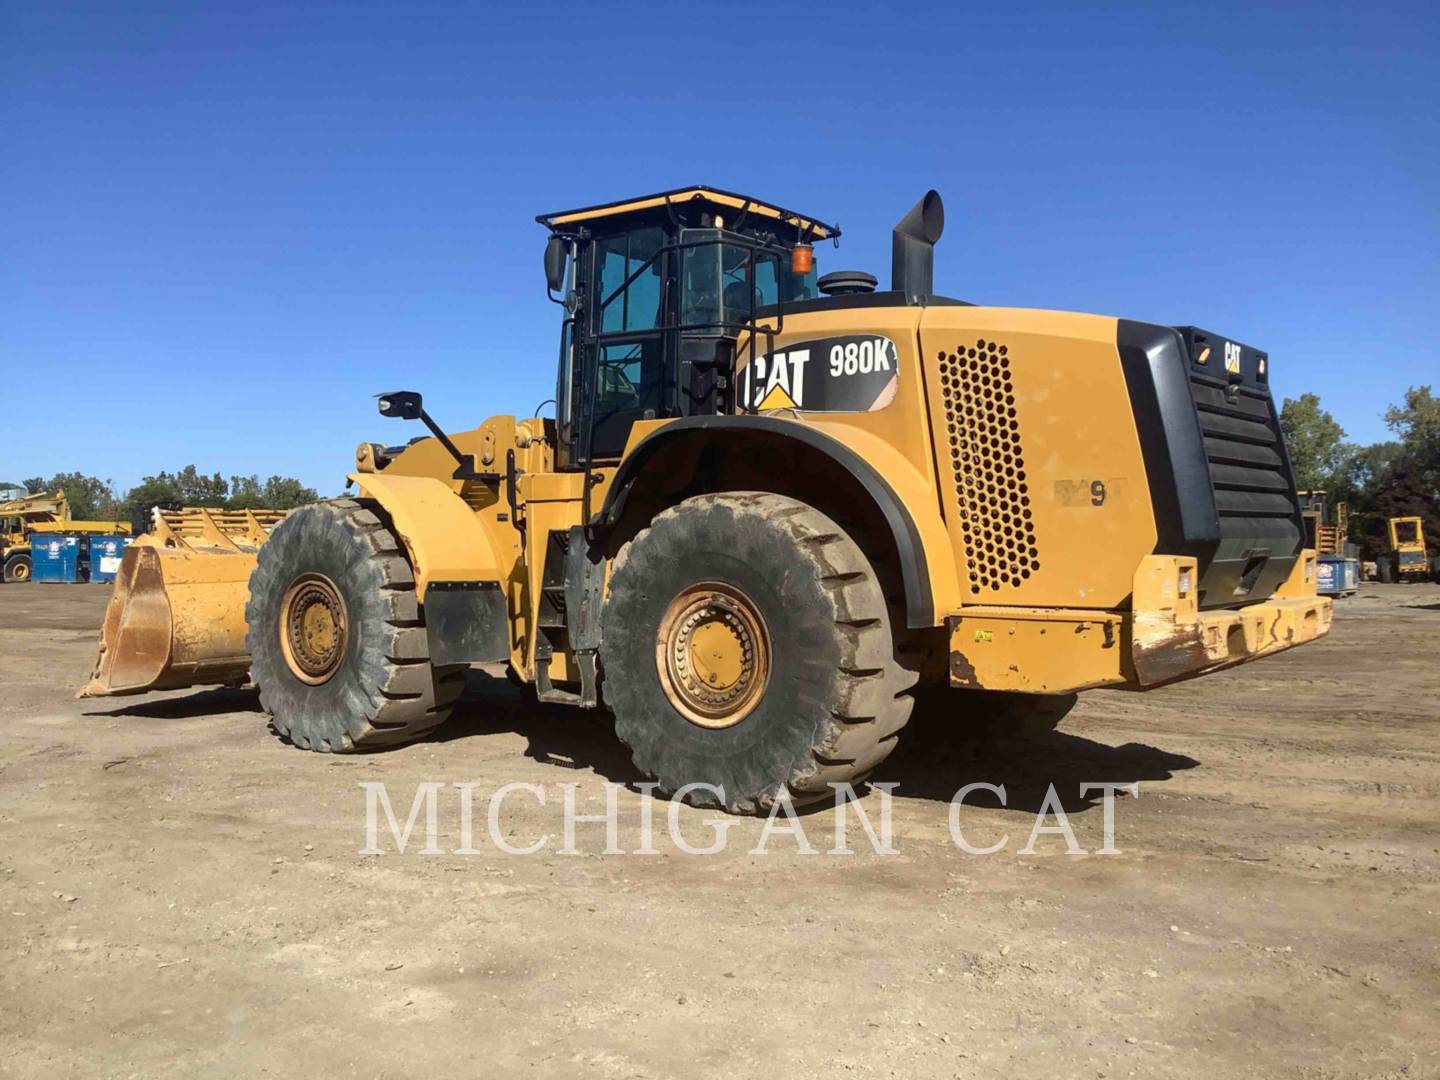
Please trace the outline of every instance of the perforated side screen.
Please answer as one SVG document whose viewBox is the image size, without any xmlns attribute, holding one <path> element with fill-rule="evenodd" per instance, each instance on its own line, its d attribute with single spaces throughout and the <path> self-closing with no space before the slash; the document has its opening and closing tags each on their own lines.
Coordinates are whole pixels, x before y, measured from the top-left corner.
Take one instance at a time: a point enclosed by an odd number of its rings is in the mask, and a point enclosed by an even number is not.
<svg viewBox="0 0 1440 1080">
<path fill-rule="evenodd" d="M 982 594 L 1021 584 L 1040 568 L 1007 346 L 982 339 L 938 356 L 954 479 L 955 500 L 965 543 L 971 594 Z"/>
</svg>

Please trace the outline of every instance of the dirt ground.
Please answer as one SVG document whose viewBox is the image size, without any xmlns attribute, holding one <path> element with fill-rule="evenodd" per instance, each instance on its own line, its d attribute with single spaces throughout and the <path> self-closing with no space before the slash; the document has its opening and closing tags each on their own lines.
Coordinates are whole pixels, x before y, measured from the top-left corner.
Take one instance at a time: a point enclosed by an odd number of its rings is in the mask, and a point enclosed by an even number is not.
<svg viewBox="0 0 1440 1080">
<path fill-rule="evenodd" d="M 939 721 L 920 727 L 877 779 L 894 781 L 894 854 L 877 854 L 851 818 L 851 855 L 799 854 L 794 835 L 772 834 L 766 855 L 751 854 L 764 823 L 736 820 L 720 855 L 686 855 L 664 833 L 667 808 L 630 789 L 619 793 L 620 845 L 636 848 L 640 810 L 655 810 L 657 854 L 606 855 L 603 823 L 579 825 L 574 856 L 561 853 L 563 783 L 575 783 L 581 811 L 603 811 L 606 781 L 638 781 L 602 715 L 527 705 L 505 682 L 475 672 L 458 716 L 427 742 L 382 754 L 334 758 L 287 748 L 268 731 L 252 692 L 210 691 L 79 702 L 70 696 L 88 673 L 106 588 L 0 586 L 0 1074 L 8 1076 L 502 1075 L 641 1077 L 841 1074 L 912 1077 L 1427 1077 L 1440 1075 L 1440 741 L 1440 587 L 1375 585 L 1342 602 L 1329 639 L 1237 670 L 1144 695 L 1092 692 L 1056 734 L 1028 746 L 967 744 Z M 380 855 L 366 854 L 364 781 L 383 781 L 402 823 L 420 782 L 476 783 L 474 855 L 458 855 L 459 793 L 449 786 L 437 798 L 441 855 L 422 855 L 424 819 L 402 855 L 381 819 Z M 1031 855 L 1021 854 L 1047 786 L 1054 783 L 1081 847 L 1101 846 L 1104 806 L 1081 781 L 1139 781 L 1139 797 L 1115 801 L 1115 855 L 1068 855 L 1063 835 L 1041 835 Z M 948 831 L 949 797 L 972 780 L 1006 785 L 1007 806 L 965 806 L 960 824 L 974 846 L 1011 838 L 997 855 L 967 855 Z M 512 846 L 551 836 L 538 855 L 505 855 L 485 833 L 489 793 L 515 781 L 545 786 L 547 806 L 521 791 L 505 801 L 499 827 Z M 800 819 L 815 849 L 830 849 L 835 811 L 829 806 Z M 691 845 L 708 843 L 713 813 L 683 807 L 679 821 Z"/>
</svg>

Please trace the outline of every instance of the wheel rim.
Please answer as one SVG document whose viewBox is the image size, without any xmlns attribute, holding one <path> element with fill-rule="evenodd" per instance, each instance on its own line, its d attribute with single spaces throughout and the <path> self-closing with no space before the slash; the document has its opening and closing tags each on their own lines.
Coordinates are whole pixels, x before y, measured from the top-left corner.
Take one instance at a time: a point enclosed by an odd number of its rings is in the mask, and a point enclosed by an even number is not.
<svg viewBox="0 0 1440 1080">
<path fill-rule="evenodd" d="M 11 580 L 15 582 L 23 582 L 28 580 L 30 575 L 30 567 L 25 561 L 19 561 L 12 567 L 11 576 Z"/>
<path fill-rule="evenodd" d="M 316 686 L 328 681 L 339 668 L 348 640 L 348 616 L 343 599 L 332 581 L 322 575 L 312 574 L 300 577 L 288 589 L 281 605 L 279 632 L 283 655 L 292 673 L 303 682 Z"/>
<path fill-rule="evenodd" d="M 750 598 L 726 584 L 707 582 L 686 588 L 668 605 L 658 631 L 656 658 L 661 684 L 671 704 L 690 722 L 708 729 L 726 728 L 739 723 L 752 711 L 763 695 L 770 671 L 770 645 L 763 621 Z"/>
</svg>

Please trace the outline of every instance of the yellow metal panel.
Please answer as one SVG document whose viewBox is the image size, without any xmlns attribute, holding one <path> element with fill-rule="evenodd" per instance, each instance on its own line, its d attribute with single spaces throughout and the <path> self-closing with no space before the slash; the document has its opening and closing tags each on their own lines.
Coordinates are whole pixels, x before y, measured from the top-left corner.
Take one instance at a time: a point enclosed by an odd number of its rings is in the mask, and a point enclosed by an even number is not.
<svg viewBox="0 0 1440 1080">
<path fill-rule="evenodd" d="M 950 620 L 950 682 L 956 686 L 1037 693 L 1055 693 L 1123 683 L 1127 680 L 1128 654 L 1124 616 L 1117 612 L 973 607 Z"/>
<path fill-rule="evenodd" d="M 131 525 L 127 522 L 67 519 L 62 521 L 35 523 L 26 526 L 26 532 L 52 534 L 77 533 L 103 535 L 130 535 L 132 531 Z"/>
<path fill-rule="evenodd" d="M 917 349 L 917 331 L 924 308 L 899 306 L 857 309 L 852 308 L 787 315 L 774 343 L 777 352 L 796 342 L 848 334 L 885 335 L 896 344 L 898 377 L 895 393 L 887 405 L 872 412 L 826 412 L 786 409 L 766 411 L 767 416 L 793 419 L 829 435 L 864 458 L 892 488 L 915 523 L 926 555 L 937 622 L 961 604 L 960 581 L 937 494 L 924 373 Z M 748 345 L 742 340 L 737 384 L 750 359 Z"/>
<path fill-rule="evenodd" d="M 446 483 L 432 477 L 379 474 L 353 474 L 349 477 L 360 486 L 362 494 L 377 500 L 391 517 L 397 532 L 408 550 L 416 578 L 417 594 L 422 601 L 430 581 L 504 580 L 505 575 L 494 547 L 472 508 Z"/>
<path fill-rule="evenodd" d="M 1143 559 L 1135 574 L 1131 652 L 1137 686 L 1150 687 L 1267 655 L 1316 639 L 1329 631 L 1333 615 L 1333 601 L 1315 595 L 1314 551 L 1303 551 L 1289 577 L 1269 601 L 1236 609 L 1197 610 L 1195 585 L 1198 580 L 1196 561 L 1189 557 L 1150 555 Z"/>
<path fill-rule="evenodd" d="M 1103 686 L 1140 690 L 1217 670 L 1312 641 L 1328 632 L 1334 611 L 1331 599 L 1315 595 L 1314 552 L 1305 551 L 1287 581 L 1270 600 L 1237 609 L 1197 610 L 1197 561 L 1189 557 L 1146 555 L 1132 579 L 1132 611 L 1118 611 L 972 606 L 950 620 L 950 681 L 954 686 L 1026 692 L 1063 692 Z"/>
<path fill-rule="evenodd" d="M 577 506 L 583 492 L 584 472 L 551 473 L 527 474 L 521 481 L 520 490 L 526 504 L 550 501 L 575 502 Z M 593 497 L 594 506 L 598 508 L 603 502 L 603 495 L 595 493 Z M 662 426 L 665 421 L 655 422 L 654 426 Z M 613 468 L 602 471 L 613 472 Z"/>
<path fill-rule="evenodd" d="M 800 414 L 796 421 L 824 432 L 858 454 L 886 481 L 910 516 L 924 548 L 937 626 L 941 624 L 945 613 L 956 609 L 960 602 L 960 586 L 945 525 L 935 507 L 935 485 L 932 475 L 884 434 L 875 430 L 876 425 L 872 418 L 882 414 Z"/>
<path fill-rule="evenodd" d="M 954 546 L 958 575 L 967 603 L 1094 609 L 1118 608 L 1126 601 L 1138 561 L 1154 550 L 1156 534 L 1138 436 L 1117 351 L 1115 319 L 1074 313 L 976 307 L 931 307 L 924 310 L 920 332 L 944 511 Z"/>
</svg>

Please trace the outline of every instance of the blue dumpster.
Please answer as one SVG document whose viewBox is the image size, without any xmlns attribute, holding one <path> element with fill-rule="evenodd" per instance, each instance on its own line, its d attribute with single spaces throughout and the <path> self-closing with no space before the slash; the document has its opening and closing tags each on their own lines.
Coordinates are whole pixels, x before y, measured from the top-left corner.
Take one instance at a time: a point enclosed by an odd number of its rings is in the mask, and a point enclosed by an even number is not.
<svg viewBox="0 0 1440 1080">
<path fill-rule="evenodd" d="M 89 554 L 89 581 L 99 583 L 113 582 L 126 549 L 133 540 L 129 536 L 90 536 L 88 540 Z"/>
<path fill-rule="evenodd" d="M 80 581 L 82 542 L 84 538 L 75 535 L 55 534 L 34 534 L 31 538 L 32 580 L 38 583 L 75 583 Z"/>
<path fill-rule="evenodd" d="M 1358 590 L 1359 578 L 1359 563 L 1357 559 L 1337 556 L 1320 556 L 1317 560 L 1317 592 L 1321 595 L 1335 596 L 1350 595 Z"/>
</svg>

